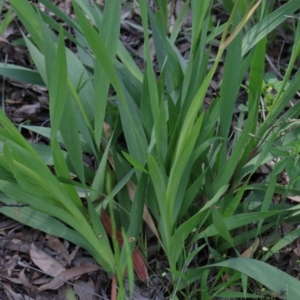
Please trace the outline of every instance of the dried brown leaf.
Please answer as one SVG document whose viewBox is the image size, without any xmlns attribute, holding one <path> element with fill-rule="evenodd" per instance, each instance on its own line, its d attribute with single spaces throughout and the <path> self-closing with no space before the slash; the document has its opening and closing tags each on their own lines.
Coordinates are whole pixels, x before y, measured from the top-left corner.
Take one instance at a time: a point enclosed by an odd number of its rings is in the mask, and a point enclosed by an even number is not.
<svg viewBox="0 0 300 300">
<path fill-rule="evenodd" d="M 64 244 L 56 237 L 55 237 L 51 235 L 46 235 L 46 242 L 49 247 L 54 250 L 58 253 L 62 255 L 62 256 L 69 265 L 70 263 L 70 256 L 68 251 Z"/>
<path fill-rule="evenodd" d="M 19 223 L 12 219 L 8 219 L 4 218 L 2 222 L 0 222 L 0 228 L 3 230 L 11 229 L 12 228 L 16 228 L 14 227 L 19 226 Z"/>
<path fill-rule="evenodd" d="M 11 257 L 5 265 L 8 276 L 12 276 L 12 273 L 19 260 L 19 258 L 18 254 L 14 254 L 16 255 L 13 255 L 13 257 Z"/>
<path fill-rule="evenodd" d="M 30 115 L 36 114 L 40 112 L 40 103 L 38 102 L 34 104 L 26 104 L 21 107 L 14 112 L 15 115 L 26 118 L 27 117 L 32 116 Z"/>
<path fill-rule="evenodd" d="M 89 282 L 80 281 L 76 281 L 75 285 L 74 283 L 74 288 L 73 288 L 75 293 L 78 297 L 78 299 L 91 300 L 96 299 L 94 298 L 95 290 L 95 286 L 92 280 L 87 281 Z"/>
<path fill-rule="evenodd" d="M 38 97 L 38 100 L 40 104 L 40 108 L 43 109 L 48 109 L 49 107 L 49 98 L 45 96 L 42 96 Z"/>
<path fill-rule="evenodd" d="M 6 283 L 3 283 L 3 287 L 6 295 L 9 300 L 36 300 L 28 296 L 24 296 L 23 294 L 19 294 L 15 293 L 10 285 Z"/>
<path fill-rule="evenodd" d="M 5 103 L 9 105 L 13 105 L 11 106 L 17 105 L 24 104 L 23 100 L 21 99 L 17 100 L 9 99 L 5 99 Z"/>
<path fill-rule="evenodd" d="M 75 257 L 77 253 L 80 248 L 80 246 L 76 245 L 76 246 L 73 250 L 70 255 L 70 262 L 72 262 Z"/>
<path fill-rule="evenodd" d="M 287 196 L 287 198 L 291 200 L 296 202 L 300 202 L 300 196 Z"/>
<path fill-rule="evenodd" d="M 242 253 L 242 257 L 249 258 L 251 258 L 257 249 L 260 243 L 260 239 L 258 238 L 256 238 L 255 242 L 246 250 Z"/>
<path fill-rule="evenodd" d="M 67 281 L 71 279 L 82 275 L 86 273 L 97 271 L 99 270 L 99 267 L 95 265 L 87 265 L 83 266 L 80 266 L 76 267 L 66 270 L 60 274 L 48 283 L 41 286 L 40 287 L 39 289 L 43 291 L 44 290 L 55 290 L 59 288 L 61 286 Z"/>
<path fill-rule="evenodd" d="M 30 256 L 32 260 L 35 264 L 37 266 L 45 273 L 50 276 L 55 277 L 59 275 L 66 270 L 59 262 L 42 250 L 36 247 L 34 243 L 32 243 L 30 249 Z"/>
<path fill-rule="evenodd" d="M 30 243 L 17 239 L 13 239 L 9 241 L 8 242 L 4 240 L 4 248 L 10 250 L 15 251 L 19 251 L 25 253 L 29 253 Z M 2 244 L 1 242 L 0 245 Z"/>
</svg>

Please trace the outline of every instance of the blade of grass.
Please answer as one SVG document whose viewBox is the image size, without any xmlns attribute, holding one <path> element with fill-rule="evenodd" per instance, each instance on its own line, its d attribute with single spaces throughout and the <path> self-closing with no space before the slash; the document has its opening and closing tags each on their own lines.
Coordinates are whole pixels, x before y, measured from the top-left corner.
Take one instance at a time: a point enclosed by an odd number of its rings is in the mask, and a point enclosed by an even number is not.
<svg viewBox="0 0 300 300">
<path fill-rule="evenodd" d="M 89 251 L 94 252 L 92 248 L 89 244 L 79 233 L 72 229 L 71 229 L 61 222 L 45 213 L 43 213 L 35 209 L 28 207 L 20 207 L 14 206 L 10 207 L 4 206 L 0 208 L 0 212 L 5 215 L 13 219 L 18 219 L 20 223 L 24 224 L 31 227 L 42 231 L 55 236 L 60 237 L 80 246 L 88 250 Z M 1 201 L 8 205 L 19 205 L 16 201 L 6 195 L 2 194 L 1 197 Z M 2 184 L 0 181 L 0 187 Z"/>
<path fill-rule="evenodd" d="M 97 28 L 100 32 L 100 37 L 103 42 L 103 44 L 108 51 L 109 57 L 112 63 L 114 62 L 119 42 L 120 21 L 121 17 L 121 1 L 120 0 L 116 1 L 110 1 L 106 3 L 105 8 L 103 13 L 102 24 L 101 28 Z M 102 135 L 103 124 L 105 116 L 106 110 L 106 106 L 110 82 L 108 77 L 98 61 L 96 61 L 95 66 L 94 79 L 95 101 L 95 122 L 94 126 L 95 130 L 95 142 L 100 148 L 100 143 Z"/>
<path fill-rule="evenodd" d="M 224 219 L 224 221 L 228 230 L 232 230 L 233 229 L 238 228 L 251 223 L 254 221 L 258 221 L 265 218 L 279 214 L 283 211 L 279 210 L 276 210 L 278 211 L 259 212 L 251 213 L 244 213 L 237 215 L 232 216 Z M 199 234 L 195 236 L 193 240 L 197 240 L 206 237 L 214 236 L 218 234 L 218 233 L 213 223 L 209 227 Z"/>
<path fill-rule="evenodd" d="M 124 125 L 124 132 L 128 145 L 130 153 L 135 158 L 143 165 L 145 164 L 146 158 L 147 141 L 138 115 L 136 110 L 129 101 L 130 100 L 129 96 L 124 94 L 122 85 L 118 78 L 117 74 L 103 43 L 94 29 L 75 3 L 73 3 L 77 18 L 83 32 L 88 41 L 90 46 L 99 62 L 100 62 L 111 83 L 116 90 L 119 100 L 120 110 L 122 121 Z"/>
<path fill-rule="evenodd" d="M 140 0 L 139 2 L 141 11 L 142 21 L 144 32 L 144 50 L 145 54 L 144 55 L 146 62 L 147 83 L 148 83 L 150 103 L 152 114 L 154 122 L 155 140 L 156 151 L 158 156 L 158 160 L 164 161 L 165 156 L 167 151 L 161 152 L 166 147 L 163 147 L 162 142 L 163 142 L 162 137 L 163 130 L 166 128 L 165 124 L 161 124 L 160 114 L 161 103 L 161 99 L 159 96 L 158 89 L 154 72 L 152 65 L 152 61 L 150 51 L 148 31 L 148 22 L 146 0 Z M 164 59 L 163 54 L 160 57 L 162 61 Z"/>
<path fill-rule="evenodd" d="M 49 111 L 50 109 L 51 129 L 51 137 L 50 135 L 51 140 L 55 140 L 57 133 L 59 129 L 62 117 L 66 99 L 67 87 L 67 69 L 66 56 L 64 42 L 63 32 L 61 29 L 60 33 L 57 52 L 56 58 L 54 63 L 53 72 L 48 78 L 52 78 L 51 82 L 49 82 L 50 86 L 49 91 L 50 99 L 49 103 L 50 103 Z"/>
<path fill-rule="evenodd" d="M 4 63 L 0 63 L 0 75 L 17 81 L 26 83 L 39 85 L 41 86 L 45 86 L 45 83 L 42 78 L 39 72 L 22 67 L 14 65 Z"/>
<path fill-rule="evenodd" d="M 40 49 L 42 49 L 42 29 L 41 29 L 39 20 L 33 8 L 30 3 L 31 2 L 20 0 L 10 0 L 10 2 L 22 23 L 26 28 L 32 38 L 39 48 Z"/>
<path fill-rule="evenodd" d="M 66 150 L 69 156 L 73 166 L 82 184 L 85 184 L 85 177 L 82 160 L 82 151 L 79 133 L 81 128 L 79 128 L 78 123 L 78 119 L 76 115 L 77 111 L 76 110 L 75 104 L 68 90 L 65 99 L 65 104 L 62 110 L 63 119 L 60 121 L 59 128 L 61 135 L 63 139 Z M 53 129 L 51 127 L 51 135 Z"/>
<path fill-rule="evenodd" d="M 3 19 L 2 18 L 2 22 L 0 26 L 0 36 L 2 36 L 2 35 L 10 23 L 14 20 L 15 16 L 15 13 L 14 13 L 12 8 L 10 7 L 6 12 Z M 0 6 L 0 12 L 2 16 L 2 9 Z"/>
<path fill-rule="evenodd" d="M 300 3 L 296 0 L 291 0 L 281 6 L 272 13 L 265 18 L 254 26 L 247 32 L 243 38 L 242 55 L 243 56 L 259 42 L 263 38 L 269 33 L 281 24 L 285 20 L 287 15 L 292 15 L 296 10 L 300 8 Z"/>
<path fill-rule="evenodd" d="M 10 197 L 17 200 L 19 202 L 28 204 L 36 209 L 34 210 L 29 210 L 20 220 L 27 222 L 25 223 L 31 222 L 27 219 L 32 219 L 32 223 L 37 220 L 33 217 L 36 215 L 40 215 L 35 211 L 37 210 L 61 220 L 65 222 L 79 233 L 81 237 L 87 241 L 87 243 L 83 243 L 84 247 L 90 251 L 100 265 L 108 271 L 114 274 L 114 259 L 109 243 L 105 243 L 96 236 L 87 222 L 83 217 L 81 220 L 75 218 L 67 212 L 56 205 L 49 203 L 49 198 L 43 198 L 39 195 L 34 195 L 21 189 L 18 185 L 0 181 L 0 190 L 2 191 Z M 17 210 L 14 207 L 14 214 L 13 218 L 18 220 Z M 82 243 L 82 239 L 78 238 L 78 242 Z M 22 214 L 24 208 L 19 210 Z M 33 212 L 33 216 L 29 214 Z"/>
<path fill-rule="evenodd" d="M 220 160 L 220 165 L 223 166 L 227 158 L 228 137 L 230 130 L 232 121 L 232 117 L 236 100 L 240 86 L 239 85 L 240 81 L 241 53 L 241 48 L 242 36 L 240 32 L 229 46 L 227 50 L 226 56 L 226 60 L 224 68 L 224 75 L 221 88 L 220 95 L 220 109 L 222 113 L 220 115 L 220 120 L 219 133 L 220 137 L 224 139 L 222 143 Z M 239 19 L 235 19 L 233 27 L 235 27 Z M 231 71 L 235 70 L 235 72 Z"/>
<path fill-rule="evenodd" d="M 228 267 L 241 272 L 251 277 L 265 286 L 278 295 L 278 296 L 283 294 L 283 296 L 289 299 L 298 299 L 300 296 L 299 281 L 295 278 L 276 268 L 263 262 L 257 260 L 238 257 L 240 258 L 236 258 L 230 259 L 214 265 L 215 266 L 221 266 Z"/>
</svg>

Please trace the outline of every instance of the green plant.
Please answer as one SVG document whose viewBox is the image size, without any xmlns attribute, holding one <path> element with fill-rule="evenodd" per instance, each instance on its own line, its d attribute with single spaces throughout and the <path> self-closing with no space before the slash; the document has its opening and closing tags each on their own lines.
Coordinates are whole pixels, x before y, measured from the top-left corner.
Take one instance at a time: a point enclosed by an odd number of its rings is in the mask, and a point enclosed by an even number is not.
<svg viewBox="0 0 300 300">
<path fill-rule="evenodd" d="M 187 0 L 169 36 L 167 1 L 156 1 L 159 9 L 153 12 L 144 0 L 139 1 L 144 37 L 145 73 L 141 72 L 119 39 L 121 0 L 107 1 L 103 13 L 97 5 L 86 0 L 72 0 L 76 20 L 71 19 L 48 0 L 39 1 L 75 31 L 73 36 L 46 14 L 23 0 L 9 1 L 31 37 L 23 36 L 37 71 L 5 64 L 0 64 L 0 74 L 15 79 L 45 86 L 49 89 L 51 128 L 22 126 L 50 138 L 50 147 L 29 144 L 4 114 L 0 111 L 0 136 L 2 148 L 0 155 L 0 189 L 4 194 L 1 201 L 9 205 L 25 203 L 27 207 L 1 207 L 0 212 L 28 225 L 66 239 L 87 249 L 106 271 L 118 275 L 118 283 L 122 288 L 122 277 L 127 264 L 128 253 L 134 249 L 135 242 L 125 243 L 120 252 L 117 245 L 116 228 L 123 227 L 129 240 L 139 241 L 143 219 L 155 234 L 167 258 L 173 283 L 171 299 L 190 290 L 195 283 L 196 297 L 203 299 L 249 297 L 260 297 L 249 290 L 248 275 L 277 294 L 287 285 L 289 299 L 298 299 L 300 290 L 298 281 L 255 257 L 255 250 L 244 258 L 238 249 L 239 245 L 251 241 L 283 222 L 293 222 L 299 212 L 299 206 L 284 202 L 273 205 L 272 198 L 275 193 L 285 197 L 299 194 L 297 159 L 289 155 L 288 146 L 298 138 L 300 128 L 297 120 L 300 110 L 299 103 L 284 112 L 285 107 L 300 87 L 300 71 L 291 78 L 291 72 L 300 50 L 300 25 L 296 28 L 294 48 L 280 88 L 272 101 L 272 107 L 263 121 L 259 116 L 263 82 L 267 35 L 283 22 L 284 16 L 293 14 L 300 6 L 299 0 L 291 0 L 269 14 L 265 5 L 259 6 L 262 1 L 236 1 L 232 6 L 226 1 L 231 13 L 228 22 L 209 31 L 212 1 Z M 185 14 L 192 4 L 192 29 L 190 58 L 186 61 L 175 46 Z M 231 129 L 237 95 L 247 72 L 249 75 L 248 113 L 241 112 L 237 118 L 237 129 Z M 220 93 L 205 111 L 203 103 L 211 81 L 222 59 L 224 64 Z M 251 179 L 258 167 L 272 160 L 276 161 L 275 167 L 261 184 L 252 184 Z M 108 207 L 113 227 L 113 250 L 100 219 L 100 210 Z M 159 73 L 155 74 L 150 52 L 148 23 L 154 42 Z M 277 177 L 285 168 L 294 180 L 288 186 L 277 185 Z M 82 163 L 82 151 L 95 157 L 97 170 L 93 171 Z M 213 64 L 208 65 L 211 52 L 210 41 L 219 39 L 221 33 L 221 37 Z M 198 258 L 204 249 L 211 254 L 208 265 L 197 267 Z M 64 46 L 65 37 L 77 45 L 78 56 Z M 257 10 L 256 24 L 244 33 L 243 28 Z M 42 151 L 46 151 L 51 159 L 52 172 L 41 158 Z M 274 244 L 277 251 L 286 245 L 286 236 Z M 290 242 L 299 237 L 300 232 L 296 230 L 288 237 Z M 233 285 L 241 286 L 238 292 L 228 290 Z M 243 228 L 245 234 L 238 236 L 235 230 Z M 87 206 L 83 205 L 80 197 L 87 199 Z M 212 281 L 207 280 L 218 267 Z M 111 85 L 116 95 L 108 93 Z M 75 181 L 70 177 L 71 172 L 77 176 Z M 118 143 L 120 137 L 125 141 L 125 145 Z M 248 230 L 253 222 L 258 226 Z M 221 280 L 225 274 L 229 281 Z M 265 259 L 273 254 L 267 252 Z M 226 254 L 236 258 L 227 259 Z M 100 196 L 104 199 L 97 203 Z"/>
</svg>

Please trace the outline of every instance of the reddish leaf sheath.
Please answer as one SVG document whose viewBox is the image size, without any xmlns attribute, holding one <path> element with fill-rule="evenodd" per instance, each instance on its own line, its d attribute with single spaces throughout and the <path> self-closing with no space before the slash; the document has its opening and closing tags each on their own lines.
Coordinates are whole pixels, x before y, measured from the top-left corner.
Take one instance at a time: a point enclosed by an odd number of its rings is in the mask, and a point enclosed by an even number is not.
<svg viewBox="0 0 300 300">
<path fill-rule="evenodd" d="M 144 260 L 137 248 L 135 248 L 132 254 L 132 258 L 133 262 L 134 270 L 140 280 L 146 283 L 148 279 L 148 274 L 146 265 Z M 107 233 L 112 237 L 112 228 L 111 221 L 109 216 L 104 209 L 101 212 L 101 219 Z M 116 230 L 116 235 L 119 246 L 120 247 L 122 247 L 123 243 L 123 239 L 120 230 Z"/>
</svg>

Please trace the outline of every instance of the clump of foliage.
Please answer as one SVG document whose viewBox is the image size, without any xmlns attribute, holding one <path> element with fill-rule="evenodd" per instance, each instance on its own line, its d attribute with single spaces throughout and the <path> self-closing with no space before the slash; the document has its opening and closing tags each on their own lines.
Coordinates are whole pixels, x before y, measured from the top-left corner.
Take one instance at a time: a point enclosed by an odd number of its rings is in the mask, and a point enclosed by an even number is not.
<svg viewBox="0 0 300 300">
<path fill-rule="evenodd" d="M 299 151 L 289 151 L 298 147 L 300 102 L 286 110 L 287 105 L 300 87 L 300 71 L 292 72 L 300 50 L 300 25 L 296 25 L 293 50 L 280 87 L 273 96 L 265 118 L 260 117 L 261 95 L 269 96 L 268 89 L 264 90 L 265 60 L 267 36 L 300 7 L 299 0 L 291 0 L 276 9 L 269 6 L 266 1 L 250 1 L 223 2 L 230 15 L 226 24 L 211 27 L 211 8 L 214 1 L 187 0 L 169 35 L 167 0 L 157 1 L 158 10 L 152 11 L 145 0 L 138 0 L 144 35 L 145 70 L 143 74 L 119 39 L 121 0 L 107 1 L 104 10 L 89 0 L 72 0 L 76 18 L 72 19 L 47 0 L 38 1 L 74 30 L 72 35 L 53 19 L 27 1 L 9 0 L 12 6 L 30 36 L 22 35 L 37 70 L 5 64 L 0 64 L 0 74 L 18 80 L 47 87 L 49 92 L 51 128 L 21 126 L 51 139 L 49 146 L 33 145 L 26 140 L 1 110 L 0 115 L 1 128 L 0 181 L 1 201 L 9 205 L 23 203 L 29 205 L 24 207 L 1 207 L 0 212 L 30 226 L 66 239 L 87 249 L 108 273 L 117 275 L 120 288 L 125 268 L 132 276 L 132 265 L 129 261 L 136 242 L 143 236 L 142 223 L 146 223 L 155 235 L 167 259 L 172 280 L 171 299 L 181 296 L 202 299 L 260 297 L 261 292 L 250 290 L 249 276 L 267 288 L 268 293 L 280 294 L 284 288 L 289 299 L 298 299 L 300 295 L 299 281 L 266 263 L 266 259 L 300 236 L 300 230 L 296 229 L 276 241 L 262 252 L 259 237 L 268 233 L 282 223 L 295 222 L 300 208 L 286 201 L 287 197 L 299 194 Z M 191 4 L 192 22 L 190 56 L 188 60 L 183 58 L 175 45 L 183 20 Z M 224 62 L 220 92 L 213 100 L 208 109 L 204 109 L 204 100 L 220 62 Z M 232 128 L 235 104 L 240 87 L 247 77 L 247 111 L 241 111 L 237 117 L 236 128 Z M 269 161 L 275 161 L 274 167 L 262 182 L 254 184 L 251 179 L 256 170 Z M 102 208 L 109 212 L 113 227 L 112 246 L 100 218 Z M 83 151 L 94 157 L 97 167 L 95 171 L 87 167 L 82 160 Z M 149 42 L 149 35 L 153 37 L 159 74 L 154 71 Z M 124 245 L 119 251 L 115 228 L 123 228 Z M 285 170 L 289 177 L 288 185 L 278 185 L 277 178 Z M 211 41 L 218 44 L 218 52 L 210 66 Z M 64 43 L 66 37 L 77 46 L 77 55 L 69 50 Z M 274 193 L 282 196 L 282 202 L 272 203 Z M 204 264 L 199 258 L 205 251 L 210 254 Z M 248 244 L 248 252 L 243 252 L 239 246 Z M 239 290 L 230 290 L 231 286 L 239 286 Z M 110 86 L 116 94 L 111 97 Z M 120 137 L 126 142 L 119 144 Z"/>
</svg>

